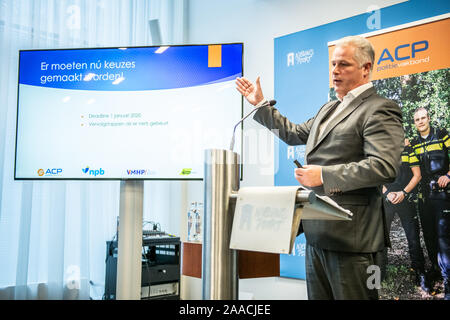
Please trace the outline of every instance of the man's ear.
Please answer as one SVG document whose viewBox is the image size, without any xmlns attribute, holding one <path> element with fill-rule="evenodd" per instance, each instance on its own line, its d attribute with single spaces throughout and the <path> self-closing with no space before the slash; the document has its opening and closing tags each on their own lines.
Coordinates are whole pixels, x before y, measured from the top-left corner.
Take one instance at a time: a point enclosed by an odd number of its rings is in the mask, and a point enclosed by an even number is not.
<svg viewBox="0 0 450 320">
<path fill-rule="evenodd" d="M 370 62 L 368 62 L 364 64 L 363 67 L 365 74 L 364 72 L 364 76 L 369 76 L 372 66 L 372 63 Z"/>
</svg>

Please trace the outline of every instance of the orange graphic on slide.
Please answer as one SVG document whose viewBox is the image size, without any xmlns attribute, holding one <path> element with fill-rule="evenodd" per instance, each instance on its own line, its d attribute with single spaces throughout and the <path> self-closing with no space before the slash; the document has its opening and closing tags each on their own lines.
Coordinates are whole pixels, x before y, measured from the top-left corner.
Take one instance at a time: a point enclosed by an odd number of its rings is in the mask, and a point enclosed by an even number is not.
<svg viewBox="0 0 450 320">
<path fill-rule="evenodd" d="M 39 176 L 43 176 L 44 174 L 44 170 L 43 169 L 39 169 L 37 172 Z"/>
</svg>

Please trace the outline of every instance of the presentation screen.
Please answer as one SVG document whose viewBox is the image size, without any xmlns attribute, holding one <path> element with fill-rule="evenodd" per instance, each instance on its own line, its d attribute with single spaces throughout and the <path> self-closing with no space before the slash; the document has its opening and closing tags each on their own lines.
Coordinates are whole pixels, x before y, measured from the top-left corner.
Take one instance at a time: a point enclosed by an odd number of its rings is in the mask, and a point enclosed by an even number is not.
<svg viewBox="0 0 450 320">
<path fill-rule="evenodd" d="M 81 49 L 21 50 L 19 54 L 18 102 L 15 165 L 15 179 L 173 179 L 178 180 L 203 178 L 204 150 L 210 148 L 229 149 L 234 126 L 242 116 L 242 98 L 235 88 L 235 78 L 243 75 L 243 43 L 228 44 L 168 46 L 160 47 L 98 48 Z M 235 150 L 242 153 L 240 130 L 236 136 Z"/>
</svg>

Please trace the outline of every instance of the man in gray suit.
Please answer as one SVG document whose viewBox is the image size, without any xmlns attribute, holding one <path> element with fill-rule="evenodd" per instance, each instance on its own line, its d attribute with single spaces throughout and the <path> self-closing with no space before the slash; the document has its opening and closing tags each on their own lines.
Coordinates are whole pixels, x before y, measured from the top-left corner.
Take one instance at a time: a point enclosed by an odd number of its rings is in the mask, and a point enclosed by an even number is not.
<svg viewBox="0 0 450 320">
<path fill-rule="evenodd" d="M 307 243 L 306 252 L 306 274 L 308 299 L 378 299 L 377 283 L 371 281 L 372 275 L 377 272 L 376 257 L 389 243 L 389 236 L 386 231 L 381 196 L 381 185 L 393 181 L 396 176 L 399 167 L 404 138 L 401 110 L 394 102 L 377 95 L 370 78 L 374 62 L 374 49 L 369 41 L 361 37 L 347 37 L 338 41 L 332 56 L 332 80 L 338 99 L 327 103 L 321 107 L 316 116 L 301 124 L 294 124 L 280 114 L 276 108 L 268 106 L 262 92 L 259 76 L 255 84 L 244 78 L 238 78 L 236 82 L 238 91 L 253 105 L 261 108 L 254 114 L 254 119 L 269 129 L 276 129 L 280 139 L 290 145 L 307 144 L 305 157 L 307 164 L 303 168 L 295 169 L 295 177 L 302 186 L 309 187 L 318 194 L 329 196 L 343 207 L 353 212 L 352 221 L 306 220 L 302 222 Z"/>
</svg>

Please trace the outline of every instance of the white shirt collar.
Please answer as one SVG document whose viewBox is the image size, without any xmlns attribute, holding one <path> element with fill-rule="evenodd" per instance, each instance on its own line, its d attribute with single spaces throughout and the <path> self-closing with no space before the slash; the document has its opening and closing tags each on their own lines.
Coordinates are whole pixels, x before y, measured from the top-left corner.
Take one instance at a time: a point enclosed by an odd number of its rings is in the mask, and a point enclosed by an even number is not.
<svg viewBox="0 0 450 320">
<path fill-rule="evenodd" d="M 347 94 L 342 100 L 338 98 L 338 100 L 342 102 L 345 99 L 353 99 L 355 98 L 368 89 L 372 87 L 373 87 L 373 83 L 370 80 L 369 82 L 353 89 L 347 93 Z"/>
</svg>

